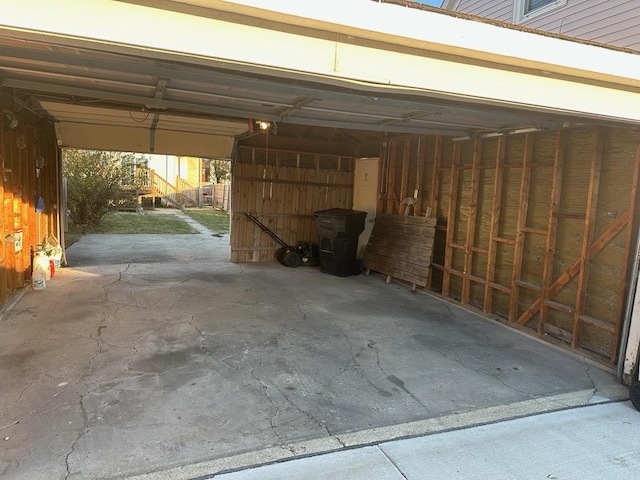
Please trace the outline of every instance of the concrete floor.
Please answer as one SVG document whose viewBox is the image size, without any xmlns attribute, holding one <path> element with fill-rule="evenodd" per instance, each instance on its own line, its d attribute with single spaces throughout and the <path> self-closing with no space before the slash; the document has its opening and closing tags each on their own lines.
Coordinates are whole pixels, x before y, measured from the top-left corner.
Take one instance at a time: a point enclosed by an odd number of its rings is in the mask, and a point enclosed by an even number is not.
<svg viewBox="0 0 640 480">
<path fill-rule="evenodd" d="M 205 232 L 191 235 L 87 235 L 67 250 L 70 267 L 59 270 L 44 291 L 28 290 L 0 320 L 0 475 L 3 479 L 43 479 L 192 478 L 286 458 L 455 428 L 626 396 L 627 392 L 609 373 L 554 348 L 426 294 L 413 294 L 403 286 L 385 283 L 379 276 L 332 277 L 311 266 L 289 269 L 278 264 L 240 265 L 228 263 L 228 237 L 217 238 Z"/>
</svg>

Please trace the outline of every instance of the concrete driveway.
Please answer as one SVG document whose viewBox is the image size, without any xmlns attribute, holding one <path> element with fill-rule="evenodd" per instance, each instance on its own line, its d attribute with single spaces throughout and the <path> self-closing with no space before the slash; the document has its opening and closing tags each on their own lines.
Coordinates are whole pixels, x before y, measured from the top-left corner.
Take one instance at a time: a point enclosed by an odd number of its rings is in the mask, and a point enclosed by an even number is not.
<svg viewBox="0 0 640 480">
<path fill-rule="evenodd" d="M 228 238 L 199 233 L 191 235 L 88 235 L 68 249 L 69 268 L 60 269 L 44 291 L 28 290 L 0 320 L 0 475 L 3 479 L 40 479 L 193 478 L 275 460 L 433 432 L 627 396 L 611 374 L 559 350 L 426 294 L 413 294 L 402 285 L 387 285 L 379 276 L 332 277 L 313 267 L 286 268 L 278 264 L 240 265 L 228 263 Z"/>
</svg>

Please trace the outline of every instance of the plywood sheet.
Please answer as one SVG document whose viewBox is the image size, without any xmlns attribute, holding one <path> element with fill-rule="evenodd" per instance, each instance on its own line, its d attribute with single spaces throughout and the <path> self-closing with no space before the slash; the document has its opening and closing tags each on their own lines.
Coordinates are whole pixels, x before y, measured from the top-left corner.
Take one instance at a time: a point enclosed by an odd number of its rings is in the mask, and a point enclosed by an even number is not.
<svg viewBox="0 0 640 480">
<path fill-rule="evenodd" d="M 366 269 L 375 271 L 396 279 L 404 281 L 422 287 L 426 286 L 432 256 L 435 231 L 436 219 L 424 217 L 392 215 L 379 215 L 376 219 L 372 234 L 366 249 L 364 257 L 364 265 Z"/>
</svg>

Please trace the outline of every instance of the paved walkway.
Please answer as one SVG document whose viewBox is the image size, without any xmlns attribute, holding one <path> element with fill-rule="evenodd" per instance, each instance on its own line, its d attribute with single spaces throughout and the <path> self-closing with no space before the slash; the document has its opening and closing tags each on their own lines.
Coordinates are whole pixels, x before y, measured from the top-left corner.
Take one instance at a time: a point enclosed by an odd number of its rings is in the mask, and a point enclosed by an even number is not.
<svg viewBox="0 0 640 480">
<path fill-rule="evenodd" d="M 640 470 L 640 413 L 633 408 L 629 402 L 619 402 L 555 412 L 416 438 L 382 443 L 377 445 L 306 458 L 210 477 L 216 480 L 277 480 L 286 479 L 309 480 L 436 480 L 446 479 L 467 480 L 508 479 L 530 480 L 547 479 L 590 479 L 625 480 L 638 477 Z"/>
<path fill-rule="evenodd" d="M 172 215 L 176 216 L 189 225 L 192 229 L 200 234 L 207 235 L 214 235 L 219 236 L 206 227 L 201 224 L 188 215 L 181 211 L 181 210 L 165 208 L 160 208 L 147 211 L 147 214 L 152 215 Z"/>
</svg>

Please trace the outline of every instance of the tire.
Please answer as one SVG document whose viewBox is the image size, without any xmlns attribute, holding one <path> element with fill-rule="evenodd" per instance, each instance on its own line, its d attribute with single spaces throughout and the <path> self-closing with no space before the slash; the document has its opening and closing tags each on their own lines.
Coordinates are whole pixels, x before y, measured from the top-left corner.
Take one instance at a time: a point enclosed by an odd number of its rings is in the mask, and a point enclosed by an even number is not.
<svg viewBox="0 0 640 480">
<path fill-rule="evenodd" d="M 298 267 L 301 263 L 302 260 L 300 254 L 294 250 L 290 249 L 291 250 L 285 251 L 282 263 L 288 267 Z"/>
<path fill-rule="evenodd" d="M 283 263 L 284 256 L 287 250 L 287 247 L 281 247 L 277 249 L 275 255 L 277 260 L 281 263 Z"/>
<path fill-rule="evenodd" d="M 638 379 L 640 360 L 640 358 L 636 360 L 636 362 L 632 374 L 629 390 L 630 399 L 635 408 L 640 411 L 640 380 Z"/>
</svg>

